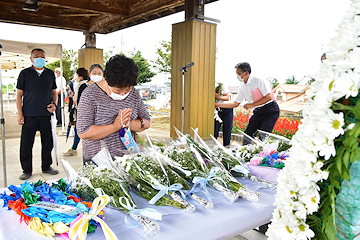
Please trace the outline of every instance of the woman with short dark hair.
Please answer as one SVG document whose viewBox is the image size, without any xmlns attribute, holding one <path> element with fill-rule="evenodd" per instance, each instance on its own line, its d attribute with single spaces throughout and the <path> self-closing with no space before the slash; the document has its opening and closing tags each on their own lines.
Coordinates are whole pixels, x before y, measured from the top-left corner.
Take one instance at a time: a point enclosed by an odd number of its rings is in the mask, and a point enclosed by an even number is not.
<svg viewBox="0 0 360 240">
<path fill-rule="evenodd" d="M 133 87 L 136 85 L 139 71 L 137 66 L 133 60 L 122 55 L 115 55 L 109 59 L 106 65 L 104 73 L 104 79 L 86 88 L 81 97 L 78 110 L 78 116 L 77 127 L 79 135 L 83 140 L 84 161 L 90 161 L 101 149 L 101 145 L 100 140 L 103 140 L 111 154 L 114 156 L 122 156 L 121 150 L 126 150 L 126 149 L 119 136 L 120 129 L 128 125 L 134 138 L 136 132 L 142 131 L 150 127 L 150 116 L 145 106 L 142 101 L 139 92 Z"/>
</svg>

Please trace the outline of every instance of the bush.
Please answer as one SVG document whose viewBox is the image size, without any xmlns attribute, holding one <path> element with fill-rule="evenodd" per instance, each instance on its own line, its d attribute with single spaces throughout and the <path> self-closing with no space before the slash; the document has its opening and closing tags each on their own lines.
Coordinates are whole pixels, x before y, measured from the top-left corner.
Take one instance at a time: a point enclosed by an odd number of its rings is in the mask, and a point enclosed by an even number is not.
<svg viewBox="0 0 360 240">
<path fill-rule="evenodd" d="M 301 124 L 300 120 L 296 119 L 292 119 L 285 117 L 279 117 L 276 123 L 272 132 L 274 134 L 280 135 L 285 137 L 291 139 L 296 132 L 297 132 L 299 124 Z M 239 112 L 235 114 L 233 122 L 233 126 L 232 133 L 239 133 L 238 131 L 239 129 L 243 131 L 245 130 L 249 122 L 250 117 L 250 113 Z"/>
</svg>

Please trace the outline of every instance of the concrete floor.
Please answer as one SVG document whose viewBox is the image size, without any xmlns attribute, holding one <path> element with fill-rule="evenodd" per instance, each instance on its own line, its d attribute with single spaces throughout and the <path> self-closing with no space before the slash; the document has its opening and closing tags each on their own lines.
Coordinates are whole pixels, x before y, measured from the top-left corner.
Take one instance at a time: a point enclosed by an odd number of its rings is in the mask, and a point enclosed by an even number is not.
<svg viewBox="0 0 360 240">
<path fill-rule="evenodd" d="M 0 188 L 12 185 L 18 185 L 24 182 L 18 178 L 22 173 L 19 157 L 19 152 L 21 128 L 16 122 L 15 107 L 15 101 L 10 101 L 9 107 L 7 103 L 4 107 L 5 129 L 5 142 L 6 164 L 6 186 L 4 180 L 4 163 L 3 159 L 2 148 L 0 148 L 0 154 L 1 158 L 0 165 Z M 73 140 L 73 136 L 68 138 L 67 142 L 61 127 L 57 127 L 57 131 L 58 135 L 57 139 L 57 143 L 59 155 L 59 165 L 56 165 L 53 150 L 53 163 L 52 167 L 59 170 L 59 174 L 55 175 L 44 174 L 41 170 L 41 143 L 39 133 L 36 137 L 33 149 L 33 174 L 28 181 L 35 182 L 39 179 L 45 181 L 67 177 L 60 161 L 62 158 L 68 161 L 76 171 L 82 164 L 82 144 L 80 143 L 78 147 L 78 156 L 63 156 L 62 153 L 67 151 L 72 146 Z M 254 230 L 251 230 L 229 239 L 227 240 L 264 240 L 268 238 L 263 234 Z M 169 132 L 150 128 L 146 131 L 150 138 L 161 140 L 169 140 L 170 136 Z M 68 122 L 66 121 L 66 127 Z"/>
</svg>

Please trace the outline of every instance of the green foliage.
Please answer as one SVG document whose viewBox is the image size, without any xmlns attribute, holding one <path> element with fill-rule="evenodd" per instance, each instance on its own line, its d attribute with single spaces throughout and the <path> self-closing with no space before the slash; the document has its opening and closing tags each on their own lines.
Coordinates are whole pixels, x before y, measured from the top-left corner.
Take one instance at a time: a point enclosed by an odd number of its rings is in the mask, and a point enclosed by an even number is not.
<svg viewBox="0 0 360 240">
<path fill-rule="evenodd" d="M 285 84 L 298 84 L 299 82 L 300 81 L 296 80 L 294 74 L 293 76 L 286 79 Z"/>
<path fill-rule="evenodd" d="M 154 63 L 153 67 L 159 71 L 160 73 L 164 73 L 169 74 L 168 80 L 169 81 L 164 84 L 170 87 L 171 85 L 171 72 L 172 56 L 171 41 L 164 41 L 164 40 L 160 42 L 160 47 L 157 47 L 156 51 L 157 57 L 157 59 L 152 63 Z"/>
<path fill-rule="evenodd" d="M 103 66 L 105 66 L 107 61 L 114 55 L 115 46 L 111 47 L 110 48 L 110 49 L 104 53 L 103 60 Z"/>
<path fill-rule="evenodd" d="M 307 222 L 315 233 L 316 239 L 335 239 L 335 230 L 334 226 L 335 222 L 335 202 L 338 194 L 341 189 L 341 184 L 344 179 L 350 180 L 349 169 L 352 163 L 358 160 L 360 153 L 360 121 L 359 123 L 360 115 L 360 94 L 357 97 L 348 99 L 341 99 L 338 101 L 333 103 L 332 109 L 335 111 L 343 111 L 345 119 L 346 125 L 355 124 L 352 129 L 347 130 L 345 134 L 340 136 L 334 141 L 336 150 L 336 155 L 328 160 L 324 161 L 323 170 L 329 172 L 329 176 L 327 180 L 318 183 L 321 198 L 318 211 L 312 215 L 308 216 Z"/>
<path fill-rule="evenodd" d="M 144 83 L 150 82 L 152 79 L 152 78 L 157 74 L 151 71 L 151 67 L 147 59 L 144 58 L 139 50 L 137 51 L 134 49 L 133 51 L 128 53 L 129 57 L 133 59 L 139 68 L 138 84 L 140 85 Z"/>
<path fill-rule="evenodd" d="M 8 86 L 4 84 L 2 84 L 2 91 L 4 94 L 8 92 L 6 91 L 9 90 L 9 92 L 14 92 L 15 85 L 14 85 L 10 83 Z"/>
<path fill-rule="evenodd" d="M 74 75 L 78 67 L 78 57 L 77 52 L 71 49 L 72 50 L 69 50 L 63 49 L 63 56 L 62 60 L 63 66 L 63 75 L 67 82 L 68 83 L 69 78 Z M 56 69 L 54 68 L 60 67 L 60 60 L 53 63 L 48 64 L 44 67 L 46 67 L 54 71 Z"/>
<path fill-rule="evenodd" d="M 273 78 L 269 79 L 269 81 L 271 84 L 273 89 L 279 85 L 279 82 L 277 78 Z"/>
<path fill-rule="evenodd" d="M 157 59 L 154 61 L 152 62 L 156 65 L 152 66 L 159 71 L 161 73 L 171 73 L 171 58 L 172 54 L 171 45 L 171 41 L 164 41 L 159 42 L 160 45 L 161 46 L 156 48 Z"/>
<path fill-rule="evenodd" d="M 314 81 L 315 83 L 315 78 L 311 78 L 307 83 L 307 85 L 311 85 Z"/>
</svg>

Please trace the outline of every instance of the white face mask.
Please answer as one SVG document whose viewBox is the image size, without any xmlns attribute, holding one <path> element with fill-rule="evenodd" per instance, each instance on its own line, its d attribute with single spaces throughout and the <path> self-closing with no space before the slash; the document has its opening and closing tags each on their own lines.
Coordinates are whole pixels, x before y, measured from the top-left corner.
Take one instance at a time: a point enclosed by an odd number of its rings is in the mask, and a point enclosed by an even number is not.
<svg viewBox="0 0 360 240">
<path fill-rule="evenodd" d="M 237 75 L 237 79 L 241 82 L 244 82 L 245 79 L 240 77 L 242 76 L 241 75 L 235 74 Z"/>
<path fill-rule="evenodd" d="M 103 77 L 99 75 L 91 75 L 90 78 L 92 81 L 97 82 L 101 81 Z"/>
<path fill-rule="evenodd" d="M 132 91 L 130 91 L 127 93 L 123 95 L 122 95 L 112 92 L 111 88 L 108 86 L 109 89 L 111 93 L 109 96 L 114 100 L 122 100 L 126 98 L 130 93 Z"/>
</svg>

